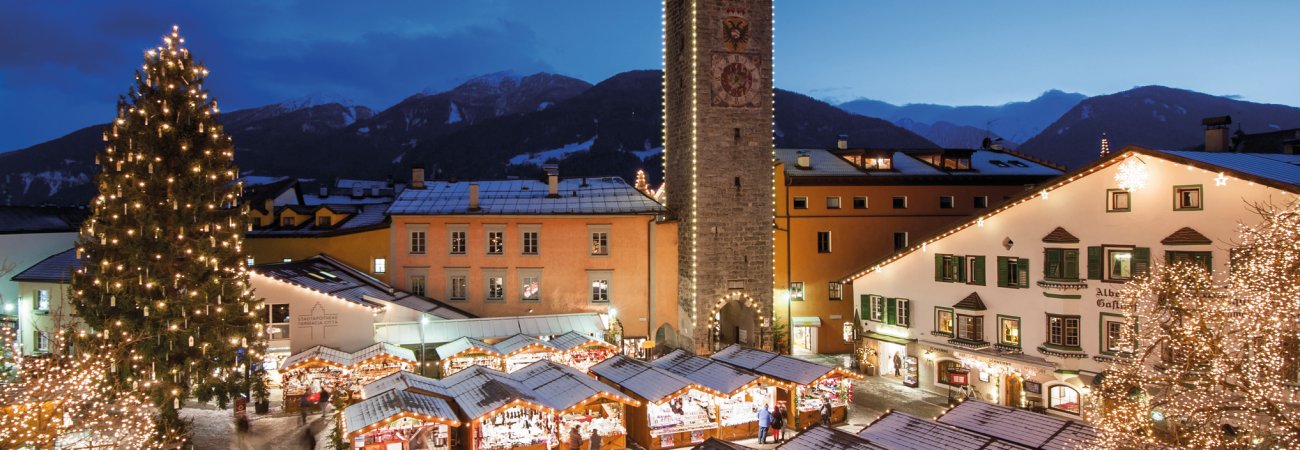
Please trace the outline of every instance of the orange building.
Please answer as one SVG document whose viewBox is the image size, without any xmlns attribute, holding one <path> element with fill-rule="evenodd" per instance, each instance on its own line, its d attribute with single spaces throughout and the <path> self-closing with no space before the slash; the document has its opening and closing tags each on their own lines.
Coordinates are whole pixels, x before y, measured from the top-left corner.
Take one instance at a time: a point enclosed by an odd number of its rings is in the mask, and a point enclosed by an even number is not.
<svg viewBox="0 0 1300 450">
<path fill-rule="evenodd" d="M 677 224 L 664 218 L 664 207 L 615 176 L 559 180 L 557 167 L 548 166 L 548 182 L 533 180 L 504 180 L 469 182 L 423 181 L 423 169 L 413 169 L 413 180 L 389 208 L 392 283 L 404 290 L 440 300 L 481 317 L 591 312 L 612 314 L 622 323 L 624 336 L 634 342 L 648 337 L 668 346 L 675 342 L 677 317 Z"/>
<path fill-rule="evenodd" d="M 828 353 L 849 353 L 852 349 L 854 303 L 851 286 L 838 284 L 836 277 L 891 254 L 966 217 L 978 213 L 1044 181 L 1061 175 L 1063 171 L 1009 152 L 994 150 L 882 150 L 848 149 L 842 140 L 839 149 L 778 149 L 776 170 L 775 323 L 785 325 L 795 352 Z"/>
</svg>

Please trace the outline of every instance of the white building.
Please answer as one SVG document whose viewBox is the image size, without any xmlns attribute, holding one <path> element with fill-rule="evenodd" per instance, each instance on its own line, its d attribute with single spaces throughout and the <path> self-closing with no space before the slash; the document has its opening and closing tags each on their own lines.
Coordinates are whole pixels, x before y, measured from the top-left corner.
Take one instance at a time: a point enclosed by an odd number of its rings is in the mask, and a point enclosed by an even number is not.
<svg viewBox="0 0 1300 450">
<path fill-rule="evenodd" d="M 69 248 L 75 243 L 79 225 L 88 212 L 82 208 L 11 206 L 0 206 L 0 326 L 17 327 L 23 317 L 32 318 L 33 311 L 20 305 L 23 301 L 30 302 L 34 292 L 21 289 L 18 282 L 13 279 L 18 273 L 59 251 Z M 19 334 L 27 334 L 29 330 L 22 329 Z"/>
<path fill-rule="evenodd" d="M 1092 387 L 1119 349 L 1116 340 L 1123 318 L 1117 291 L 1131 277 L 1165 261 L 1183 259 L 1204 263 L 1225 278 L 1237 225 L 1259 222 L 1247 207 L 1252 203 L 1294 201 L 1300 190 L 1300 155 L 1161 151 L 1129 146 L 1117 154 L 1065 175 L 1042 190 L 1011 199 L 1002 206 L 868 266 L 841 281 L 852 284 L 868 350 L 879 354 L 879 375 L 942 394 L 950 390 L 949 381 L 967 380 L 979 399 L 1016 407 L 1043 407 L 1053 414 L 1087 419 L 1083 406 Z"/>
</svg>

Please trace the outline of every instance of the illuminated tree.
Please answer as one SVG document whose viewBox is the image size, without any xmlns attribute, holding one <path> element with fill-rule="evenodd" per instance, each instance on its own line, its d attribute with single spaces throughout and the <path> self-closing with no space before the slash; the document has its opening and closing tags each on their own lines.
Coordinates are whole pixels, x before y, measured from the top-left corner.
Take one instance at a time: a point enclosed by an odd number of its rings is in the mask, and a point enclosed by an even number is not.
<svg viewBox="0 0 1300 450">
<path fill-rule="evenodd" d="M 132 339 L 135 357 L 113 369 L 120 386 L 146 390 L 158 410 L 158 434 L 183 433 L 186 426 L 177 412 L 191 394 L 204 402 L 215 399 L 223 408 L 235 394 L 249 391 L 260 378 L 248 376 L 259 362 L 263 346 L 260 303 L 253 298 L 249 285 L 242 245 L 247 212 L 238 205 L 241 191 L 231 140 L 216 121 L 218 107 L 202 85 L 209 71 L 194 61 L 175 27 L 162 46 L 148 51 L 128 96 L 119 100 L 116 120 L 104 131 L 105 148 L 95 156 L 101 170 L 94 180 L 99 192 L 82 227 L 76 253 L 84 268 L 73 275 L 71 298 L 76 311 L 95 336 L 112 343 Z"/>
<path fill-rule="evenodd" d="M 1296 338 L 1300 325 L 1300 211 L 1295 203 L 1283 208 L 1258 206 L 1254 208 L 1263 220 L 1258 226 L 1240 228 L 1238 245 L 1232 252 L 1231 270 L 1226 283 L 1212 281 L 1212 274 L 1198 264 L 1186 262 L 1155 266 L 1149 276 L 1134 280 L 1121 291 L 1129 313 L 1120 340 L 1121 353 L 1106 375 L 1094 401 L 1100 413 L 1094 422 L 1100 434 L 1098 445 L 1105 448 L 1294 448 L 1300 445 L 1300 413 L 1297 409 L 1296 372 Z"/>
</svg>

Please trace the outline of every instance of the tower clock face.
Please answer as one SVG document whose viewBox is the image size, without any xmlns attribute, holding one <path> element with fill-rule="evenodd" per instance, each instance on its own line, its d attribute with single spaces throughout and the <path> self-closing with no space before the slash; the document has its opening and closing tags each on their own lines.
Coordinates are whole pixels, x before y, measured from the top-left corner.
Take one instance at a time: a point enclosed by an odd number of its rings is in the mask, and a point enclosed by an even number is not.
<svg viewBox="0 0 1300 450">
<path fill-rule="evenodd" d="M 712 57 L 711 71 L 712 101 L 712 106 L 735 107 L 759 107 L 760 73 L 760 59 L 758 55 L 745 53 L 715 53 Z"/>
</svg>

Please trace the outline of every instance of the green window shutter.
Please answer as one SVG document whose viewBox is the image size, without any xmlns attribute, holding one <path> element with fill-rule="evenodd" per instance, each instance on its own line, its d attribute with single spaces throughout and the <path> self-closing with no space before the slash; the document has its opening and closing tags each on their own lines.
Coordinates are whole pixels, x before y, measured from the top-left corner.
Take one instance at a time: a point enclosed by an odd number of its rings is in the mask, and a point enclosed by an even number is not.
<svg viewBox="0 0 1300 450">
<path fill-rule="evenodd" d="M 985 256 L 972 256 L 973 260 L 973 266 L 972 270 L 974 271 L 969 278 L 973 284 L 984 286 L 986 284 L 985 279 Z"/>
<path fill-rule="evenodd" d="M 897 320 L 895 307 L 896 305 L 896 298 L 887 298 L 886 301 L 886 323 L 893 325 L 896 324 L 896 320 Z"/>
<path fill-rule="evenodd" d="M 1079 278 L 1079 264 L 1078 260 L 1079 256 L 1079 251 L 1076 249 L 1068 249 L 1064 251 L 1064 277 L 1067 279 L 1074 280 Z"/>
<path fill-rule="evenodd" d="M 957 282 L 964 282 L 967 280 L 966 267 L 966 257 L 958 256 L 953 256 L 956 261 L 957 269 Z"/>
<path fill-rule="evenodd" d="M 1103 279 L 1103 269 L 1104 265 L 1103 260 L 1104 255 L 1103 248 L 1099 246 L 1088 247 L 1087 252 L 1087 263 L 1088 279 Z"/>
<path fill-rule="evenodd" d="M 1058 272 L 1061 264 L 1061 252 L 1054 249 L 1047 249 L 1044 251 L 1045 255 L 1045 262 L 1043 274 L 1045 278 L 1056 278 L 1055 273 L 1053 272 Z"/>
<path fill-rule="evenodd" d="M 1029 276 L 1028 276 L 1030 264 L 1030 260 L 1023 258 L 1018 259 L 1019 283 L 1019 288 L 1029 288 Z"/>
<path fill-rule="evenodd" d="M 1009 276 L 1008 269 L 1008 257 L 997 257 L 997 287 L 1008 287 Z"/>
<path fill-rule="evenodd" d="M 943 281 L 943 266 L 944 260 L 943 255 L 939 254 L 935 254 L 935 270 L 934 277 L 935 281 Z"/>
<path fill-rule="evenodd" d="M 869 296 L 865 294 L 860 295 L 861 309 L 861 313 L 860 318 L 863 322 L 870 318 L 870 303 Z"/>
<path fill-rule="evenodd" d="M 1212 261 L 1213 251 L 1204 253 L 1205 261 L 1205 267 L 1207 271 L 1213 274 L 1214 267 Z"/>
<path fill-rule="evenodd" d="M 1138 247 L 1133 250 L 1133 262 L 1132 269 L 1134 275 L 1144 275 L 1149 272 L 1150 264 L 1150 248 Z"/>
</svg>

